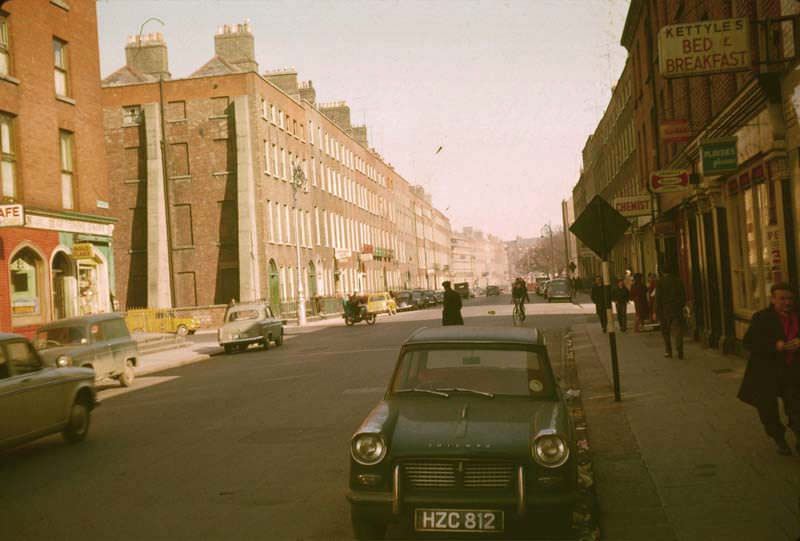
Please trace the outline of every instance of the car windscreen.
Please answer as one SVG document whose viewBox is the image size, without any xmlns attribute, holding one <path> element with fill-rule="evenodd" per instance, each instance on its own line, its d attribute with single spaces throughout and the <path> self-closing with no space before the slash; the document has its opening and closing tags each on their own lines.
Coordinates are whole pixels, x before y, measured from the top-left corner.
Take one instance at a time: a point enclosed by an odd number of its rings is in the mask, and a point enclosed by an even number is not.
<svg viewBox="0 0 800 541">
<path fill-rule="evenodd" d="M 411 298 L 411 293 L 407 292 L 400 292 L 402 293 L 398 293 L 395 297 L 395 299 L 399 301 L 402 300 L 407 300 Z"/>
<path fill-rule="evenodd" d="M 248 320 L 256 320 L 260 318 L 261 314 L 259 310 L 253 309 L 245 309 L 241 310 L 235 310 L 230 312 L 226 321 L 230 322 Z"/>
<path fill-rule="evenodd" d="M 558 292 L 569 293 L 569 287 L 566 282 L 552 282 L 548 287 L 548 291 L 554 292 Z"/>
<path fill-rule="evenodd" d="M 37 333 L 35 343 L 35 347 L 40 350 L 43 350 L 56 347 L 86 344 L 88 340 L 84 326 L 65 326 L 63 327 L 57 327 L 46 329 L 40 329 Z"/>
<path fill-rule="evenodd" d="M 546 353 L 543 349 L 525 349 L 518 346 L 485 344 L 459 345 L 431 347 L 416 347 L 405 350 L 399 362 L 391 388 L 392 393 L 409 389 L 440 390 L 466 389 L 496 395 L 542 398 L 552 398 L 555 393 Z"/>
</svg>

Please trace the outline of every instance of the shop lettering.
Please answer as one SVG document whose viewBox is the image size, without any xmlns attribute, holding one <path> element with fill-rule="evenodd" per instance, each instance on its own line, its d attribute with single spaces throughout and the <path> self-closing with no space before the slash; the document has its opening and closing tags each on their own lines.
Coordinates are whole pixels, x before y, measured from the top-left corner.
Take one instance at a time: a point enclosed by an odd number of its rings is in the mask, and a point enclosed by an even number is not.
<svg viewBox="0 0 800 541">
<path fill-rule="evenodd" d="M 617 210 L 621 212 L 640 210 L 649 210 L 650 206 L 649 202 L 645 201 L 639 202 L 633 202 L 617 203 Z"/>
<path fill-rule="evenodd" d="M 16 206 L 12 207 L 4 207 L 0 206 L 0 218 L 4 219 L 9 218 L 17 218 L 21 217 L 21 208 Z"/>
<path fill-rule="evenodd" d="M 666 74 L 689 72 L 710 71 L 746 67 L 748 55 L 748 51 L 740 51 L 725 54 L 721 53 L 714 53 L 706 55 L 671 58 L 666 59 Z"/>
<path fill-rule="evenodd" d="M 742 19 L 730 20 L 704 22 L 688 25 L 678 25 L 666 27 L 664 31 L 667 38 L 675 38 L 688 37 L 706 34 L 730 32 L 735 30 L 739 31 L 743 30 L 745 21 Z"/>
</svg>

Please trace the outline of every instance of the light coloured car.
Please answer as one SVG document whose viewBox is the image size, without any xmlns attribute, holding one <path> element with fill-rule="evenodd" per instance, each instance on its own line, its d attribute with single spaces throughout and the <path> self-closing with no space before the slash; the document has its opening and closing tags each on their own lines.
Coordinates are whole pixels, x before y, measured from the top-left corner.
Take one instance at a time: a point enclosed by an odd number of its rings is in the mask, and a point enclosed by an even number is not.
<svg viewBox="0 0 800 541">
<path fill-rule="evenodd" d="M 231 305 L 226 311 L 223 325 L 218 332 L 218 341 L 227 354 L 239 351 L 243 351 L 253 344 L 263 345 L 264 349 L 269 349 L 270 342 L 274 342 L 276 346 L 282 346 L 284 335 L 284 321 L 275 317 L 268 303 L 261 301 Z"/>
<path fill-rule="evenodd" d="M 89 429 L 91 412 L 97 405 L 93 371 L 87 368 L 73 367 L 55 368 L 46 366 L 26 337 L 14 334 L 0 334 L 0 449 L 13 447 L 60 431 L 67 442 L 77 442 L 85 439 Z"/>
<path fill-rule="evenodd" d="M 388 292 L 381 292 L 368 295 L 367 304 L 367 311 L 370 313 L 387 313 L 391 315 L 395 314 L 397 311 L 397 305 L 395 301 Z"/>
<path fill-rule="evenodd" d="M 56 367 L 76 366 L 94 369 L 97 382 L 108 378 L 115 379 L 124 387 L 130 386 L 135 378 L 134 369 L 138 362 L 139 353 L 137 344 L 132 338 L 122 314 L 116 313 L 104 313 L 57 320 L 42 326 L 37 331 L 35 345 L 46 365 Z"/>
</svg>

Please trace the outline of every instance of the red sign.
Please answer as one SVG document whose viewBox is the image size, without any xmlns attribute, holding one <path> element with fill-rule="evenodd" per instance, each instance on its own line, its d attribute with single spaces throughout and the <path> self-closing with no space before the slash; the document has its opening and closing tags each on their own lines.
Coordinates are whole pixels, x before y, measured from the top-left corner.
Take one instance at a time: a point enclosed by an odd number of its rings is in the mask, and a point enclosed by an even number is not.
<svg viewBox="0 0 800 541">
<path fill-rule="evenodd" d="M 689 141 L 692 137 L 690 126 L 688 120 L 662 120 L 660 127 L 660 137 L 663 143 L 679 143 Z"/>
<path fill-rule="evenodd" d="M 363 244 L 362 247 L 361 253 L 364 254 L 372 254 L 374 251 L 373 245 L 369 244 Z"/>
<path fill-rule="evenodd" d="M 650 177 L 650 183 L 649 188 L 652 193 L 661 193 L 676 192 L 686 190 L 689 185 L 689 173 L 685 170 L 663 170 L 653 172 Z"/>
</svg>

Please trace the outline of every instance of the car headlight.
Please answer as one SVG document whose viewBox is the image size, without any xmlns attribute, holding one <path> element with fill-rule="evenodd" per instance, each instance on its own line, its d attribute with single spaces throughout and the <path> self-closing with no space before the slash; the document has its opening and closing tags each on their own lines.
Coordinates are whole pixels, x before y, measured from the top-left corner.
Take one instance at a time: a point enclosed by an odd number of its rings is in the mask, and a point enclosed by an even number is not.
<svg viewBox="0 0 800 541">
<path fill-rule="evenodd" d="M 366 433 L 355 435 L 351 443 L 351 454 L 354 460 L 360 464 L 365 465 L 375 465 L 382 461 L 387 452 L 387 447 L 381 434 Z"/>
<path fill-rule="evenodd" d="M 536 437 L 533 442 L 532 447 L 532 456 L 537 463 L 548 468 L 556 468 L 564 464 L 569 459 L 569 448 L 565 441 L 559 436 L 555 434 L 545 434 Z"/>
<path fill-rule="evenodd" d="M 68 355 L 60 355 L 56 360 L 56 365 L 59 367 L 66 367 L 71 365 L 72 363 L 72 358 Z"/>
</svg>

